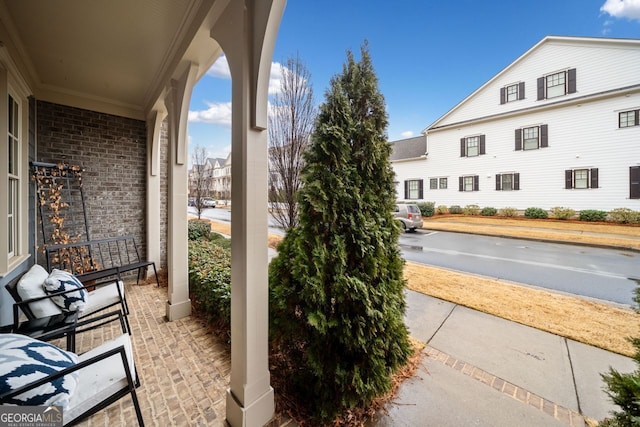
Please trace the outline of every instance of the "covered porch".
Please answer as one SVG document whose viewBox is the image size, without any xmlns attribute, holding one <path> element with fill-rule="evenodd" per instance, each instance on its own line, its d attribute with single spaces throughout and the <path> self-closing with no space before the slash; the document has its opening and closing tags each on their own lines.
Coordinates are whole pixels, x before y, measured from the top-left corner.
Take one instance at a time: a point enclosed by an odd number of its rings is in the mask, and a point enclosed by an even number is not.
<svg viewBox="0 0 640 427">
<path fill-rule="evenodd" d="M 217 419 L 225 419 L 232 425 L 263 425 L 273 415 L 273 393 L 268 372 L 267 323 L 267 185 L 267 161 L 266 120 L 268 83 L 274 45 L 286 0 L 115 0 L 107 2 L 72 0 L 23 2 L 0 0 L 0 97 L 0 131 L 10 146 L 0 145 L 0 222 L 10 226 L 0 227 L 0 325 L 6 325 L 11 320 L 12 300 L 3 286 L 42 260 L 34 187 L 30 175 L 29 161 L 60 162 L 83 167 L 92 239 L 132 234 L 144 248 L 143 257 L 169 273 L 164 295 L 146 287 L 155 297 L 168 334 L 191 336 L 191 304 L 188 291 L 187 252 L 188 143 L 187 120 L 192 88 L 218 58 L 225 53 L 232 76 L 233 227 L 232 306 L 233 345 L 225 372 L 227 380 L 206 387 L 207 393 L 219 393 L 222 398 L 215 400 Z M 142 381 L 180 381 L 169 367 L 158 372 L 143 372 Z M 155 344 L 151 333 L 143 330 L 154 325 L 147 317 L 133 336 L 145 344 Z M 217 352 L 212 350 L 200 366 L 217 378 Z M 160 341 L 150 355 L 157 361 L 169 356 Z M 166 344 L 173 351 L 189 352 L 192 342 Z"/>
</svg>

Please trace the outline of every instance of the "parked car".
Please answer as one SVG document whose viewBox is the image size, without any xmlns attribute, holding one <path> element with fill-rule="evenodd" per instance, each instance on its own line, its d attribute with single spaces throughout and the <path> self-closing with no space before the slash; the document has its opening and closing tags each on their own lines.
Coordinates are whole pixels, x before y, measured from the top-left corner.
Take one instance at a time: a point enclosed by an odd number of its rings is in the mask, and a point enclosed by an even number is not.
<svg viewBox="0 0 640 427">
<path fill-rule="evenodd" d="M 421 212 L 419 208 L 416 204 L 411 204 L 397 203 L 395 209 L 394 216 L 401 224 L 403 230 L 405 231 L 414 232 L 423 225 L 423 221 L 421 216 Z"/>
<path fill-rule="evenodd" d="M 215 200 L 208 199 L 204 199 L 203 202 L 202 201 L 204 207 L 206 207 L 215 208 L 217 203 Z"/>
</svg>

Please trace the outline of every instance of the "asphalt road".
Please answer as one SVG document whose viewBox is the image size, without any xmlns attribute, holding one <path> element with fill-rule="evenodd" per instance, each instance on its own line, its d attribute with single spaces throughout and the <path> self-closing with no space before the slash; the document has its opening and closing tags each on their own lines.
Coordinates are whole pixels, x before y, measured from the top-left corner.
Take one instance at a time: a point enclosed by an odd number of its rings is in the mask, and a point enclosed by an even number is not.
<svg viewBox="0 0 640 427">
<path fill-rule="evenodd" d="M 416 233 L 406 233 L 402 235 L 399 242 L 405 259 L 416 262 L 545 288 L 622 304 L 633 305 L 633 291 L 638 284 L 634 279 L 640 279 L 640 256 L 638 252 L 504 238 L 443 232 L 430 232 L 421 230 Z"/>
<path fill-rule="evenodd" d="M 640 280 L 640 253 L 631 251 L 606 249 L 582 246 L 445 232 L 432 232 L 421 230 L 415 233 L 405 233 L 401 235 L 399 242 L 404 258 L 410 261 L 524 284 L 627 305 L 633 305 L 633 291 L 638 284 L 634 279 Z M 202 213 L 204 218 L 226 221 L 230 221 L 230 212 L 226 209 L 207 209 Z M 280 229 L 270 228 L 270 232 L 283 233 Z M 195 213 L 193 208 L 189 208 L 189 213 Z"/>
</svg>

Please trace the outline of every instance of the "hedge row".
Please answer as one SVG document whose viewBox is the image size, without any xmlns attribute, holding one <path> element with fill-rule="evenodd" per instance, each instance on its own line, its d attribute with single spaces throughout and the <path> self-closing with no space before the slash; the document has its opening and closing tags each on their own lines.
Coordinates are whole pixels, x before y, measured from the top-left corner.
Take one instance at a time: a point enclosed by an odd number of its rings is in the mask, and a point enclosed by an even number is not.
<svg viewBox="0 0 640 427">
<path fill-rule="evenodd" d="M 561 207 L 554 207 L 547 211 L 546 209 L 535 207 L 530 207 L 524 210 L 525 218 L 540 219 L 552 218 L 563 220 L 575 218 L 587 222 L 601 222 L 606 221 L 624 224 L 636 224 L 640 223 L 640 212 L 625 208 L 618 208 L 608 212 L 600 210 L 584 210 L 577 212 L 571 208 Z M 430 217 L 436 214 L 457 214 L 472 215 L 514 217 L 519 216 L 518 209 L 511 207 L 506 207 L 501 209 L 497 209 L 492 207 L 485 207 L 481 208 L 477 205 L 473 204 L 462 207 L 458 205 L 447 206 L 441 205 L 436 206 L 434 202 L 418 202 L 417 205 L 420 209 L 423 217 Z"/>
</svg>

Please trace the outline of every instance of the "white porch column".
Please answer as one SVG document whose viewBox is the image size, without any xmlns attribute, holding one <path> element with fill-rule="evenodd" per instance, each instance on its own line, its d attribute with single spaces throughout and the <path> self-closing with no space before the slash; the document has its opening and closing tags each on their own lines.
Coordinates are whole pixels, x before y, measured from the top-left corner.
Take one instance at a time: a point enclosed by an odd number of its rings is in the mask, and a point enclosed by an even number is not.
<svg viewBox="0 0 640 427">
<path fill-rule="evenodd" d="M 170 322 L 191 315 L 191 302 L 189 298 L 188 275 L 188 234 L 187 215 L 188 187 L 187 119 L 189 102 L 196 77 L 198 67 L 194 64 L 189 64 L 179 77 L 171 80 L 171 87 L 165 101 L 168 110 L 169 126 L 168 187 L 168 225 L 167 234 L 168 296 L 166 316 Z"/>
<path fill-rule="evenodd" d="M 146 208 L 147 212 L 146 229 L 146 246 L 147 260 L 154 262 L 159 269 L 161 260 L 161 230 L 160 211 L 161 207 L 160 192 L 160 141 L 162 122 L 167 113 L 163 111 L 154 110 L 147 119 L 147 201 Z"/>
<path fill-rule="evenodd" d="M 230 387 L 227 393 L 226 419 L 231 426 L 262 426 L 272 418 L 274 411 L 274 399 L 268 367 L 268 326 L 267 193 L 267 137 L 266 132 L 268 83 L 275 40 L 286 0 L 240 0 L 230 2 L 210 33 L 222 47 L 228 60 L 232 78 L 232 264 L 231 309 L 231 374 Z"/>
</svg>

